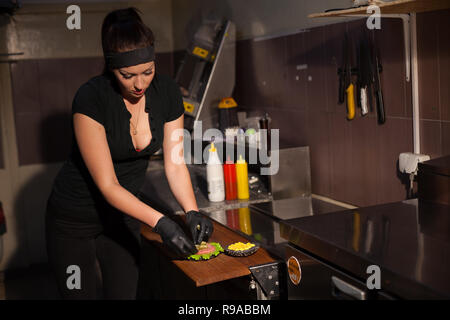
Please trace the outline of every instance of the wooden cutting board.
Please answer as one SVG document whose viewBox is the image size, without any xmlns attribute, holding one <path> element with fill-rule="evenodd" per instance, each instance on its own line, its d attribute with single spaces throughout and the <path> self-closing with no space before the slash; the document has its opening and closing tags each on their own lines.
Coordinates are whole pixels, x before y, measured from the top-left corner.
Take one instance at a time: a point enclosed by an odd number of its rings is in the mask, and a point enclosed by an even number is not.
<svg viewBox="0 0 450 320">
<path fill-rule="evenodd" d="M 161 253 L 169 259 L 188 277 L 199 287 L 248 275 L 251 273 L 248 267 L 270 263 L 277 261 L 264 248 L 260 248 L 253 255 L 246 257 L 232 257 L 222 253 L 216 257 L 205 261 L 199 261 L 181 260 L 174 258 L 173 254 L 163 245 L 160 236 L 152 231 L 150 227 L 143 225 L 141 230 L 141 234 L 161 251 Z M 238 242 L 249 242 L 246 238 L 212 220 L 214 227 L 214 231 L 208 242 L 218 242 L 224 248 L 233 243 Z M 182 221 L 180 218 L 180 225 L 182 225 Z"/>
</svg>

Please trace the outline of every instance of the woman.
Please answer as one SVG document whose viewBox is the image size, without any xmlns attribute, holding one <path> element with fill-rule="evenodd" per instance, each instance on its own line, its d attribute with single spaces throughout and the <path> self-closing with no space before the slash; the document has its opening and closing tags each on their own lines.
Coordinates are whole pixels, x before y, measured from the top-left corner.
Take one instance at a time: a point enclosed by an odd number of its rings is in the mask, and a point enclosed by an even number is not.
<svg viewBox="0 0 450 320">
<path fill-rule="evenodd" d="M 50 263 L 56 275 L 58 286 L 63 298 L 74 299 L 97 299 L 96 269 L 101 271 L 104 299 L 134 299 L 136 294 L 140 244 L 140 223 L 146 223 L 159 233 L 164 243 L 178 254 L 186 256 L 196 251 L 195 245 L 175 222 L 138 199 L 138 192 L 143 183 L 150 155 L 163 147 L 165 172 L 172 192 L 186 213 L 186 220 L 195 242 L 207 241 L 213 230 L 211 222 L 199 213 L 187 167 L 172 158 L 172 150 L 183 141 L 171 139 L 173 131 L 183 128 L 183 117 L 184 109 L 179 88 L 170 78 L 155 73 L 153 33 L 142 21 L 135 8 L 112 11 L 105 17 L 102 27 L 102 43 L 105 60 L 105 69 L 102 75 L 94 77 L 80 87 L 75 96 L 72 105 L 74 140 L 72 153 L 57 176 L 48 202 L 46 220 L 47 249 Z M 79 271 L 80 279 L 76 278 L 75 271 Z"/>
</svg>

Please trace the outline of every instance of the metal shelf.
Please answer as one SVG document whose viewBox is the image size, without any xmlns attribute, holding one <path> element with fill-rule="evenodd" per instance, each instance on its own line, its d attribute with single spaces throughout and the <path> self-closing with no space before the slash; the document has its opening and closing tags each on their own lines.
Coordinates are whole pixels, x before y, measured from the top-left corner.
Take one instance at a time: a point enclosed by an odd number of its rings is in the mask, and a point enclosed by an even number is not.
<svg viewBox="0 0 450 320">
<path fill-rule="evenodd" d="M 380 3 L 380 4 L 373 2 L 380 8 L 380 12 L 382 15 L 387 14 L 404 14 L 424 12 L 430 11 L 441 10 L 450 8 L 450 0 L 397 0 L 392 2 Z M 316 13 L 308 15 L 309 18 L 334 17 L 352 16 L 365 15 L 369 15 L 371 14 L 366 12 L 369 6 L 364 6 L 362 7 L 354 8 L 320 13 Z"/>
</svg>

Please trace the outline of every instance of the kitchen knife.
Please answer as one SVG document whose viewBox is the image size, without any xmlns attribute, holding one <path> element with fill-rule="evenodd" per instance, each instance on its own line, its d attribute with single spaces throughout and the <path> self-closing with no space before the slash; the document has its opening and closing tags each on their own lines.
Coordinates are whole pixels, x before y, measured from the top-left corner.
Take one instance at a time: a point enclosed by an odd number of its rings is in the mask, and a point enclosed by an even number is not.
<svg viewBox="0 0 450 320">
<path fill-rule="evenodd" d="M 380 72 L 381 66 L 379 62 L 378 55 L 376 55 L 375 58 L 375 94 L 377 109 L 377 115 L 378 123 L 380 124 L 384 124 L 386 120 L 385 117 L 385 110 L 383 96 L 380 79 Z"/>
<path fill-rule="evenodd" d="M 351 43 L 348 38 L 348 36 L 346 33 L 344 43 L 344 55 L 346 52 L 346 56 L 344 56 L 345 62 L 345 80 L 347 104 L 347 119 L 350 120 L 354 119 L 355 115 L 355 87 L 352 80 L 352 52 Z"/>
</svg>

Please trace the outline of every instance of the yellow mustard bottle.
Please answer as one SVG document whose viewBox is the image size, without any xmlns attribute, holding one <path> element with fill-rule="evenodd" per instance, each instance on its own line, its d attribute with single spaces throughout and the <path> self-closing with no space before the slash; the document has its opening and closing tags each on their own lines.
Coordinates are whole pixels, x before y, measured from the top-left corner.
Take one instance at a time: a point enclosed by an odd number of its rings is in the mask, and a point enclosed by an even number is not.
<svg viewBox="0 0 450 320">
<path fill-rule="evenodd" d="M 242 158 L 241 154 L 235 165 L 236 169 L 237 191 L 238 200 L 239 199 L 249 199 L 249 195 L 248 174 L 248 169 L 246 161 Z"/>
</svg>

